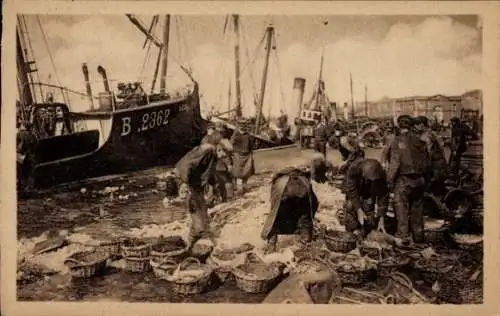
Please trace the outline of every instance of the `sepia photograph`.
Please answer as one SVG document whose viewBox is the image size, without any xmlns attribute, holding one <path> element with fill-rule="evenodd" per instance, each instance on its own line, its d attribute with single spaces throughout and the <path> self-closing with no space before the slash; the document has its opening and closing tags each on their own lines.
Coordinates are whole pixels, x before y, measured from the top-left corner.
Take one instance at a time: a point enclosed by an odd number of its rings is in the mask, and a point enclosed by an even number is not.
<svg viewBox="0 0 500 316">
<path fill-rule="evenodd" d="M 220 14 L 176 14 L 160 11 L 156 14 L 16 14 L 15 49 L 17 83 L 16 98 L 16 156 L 17 219 L 16 298 L 17 302 L 98 302 L 290 304 L 484 304 L 483 89 L 483 18 L 479 15 L 309 15 L 224 13 Z"/>
</svg>

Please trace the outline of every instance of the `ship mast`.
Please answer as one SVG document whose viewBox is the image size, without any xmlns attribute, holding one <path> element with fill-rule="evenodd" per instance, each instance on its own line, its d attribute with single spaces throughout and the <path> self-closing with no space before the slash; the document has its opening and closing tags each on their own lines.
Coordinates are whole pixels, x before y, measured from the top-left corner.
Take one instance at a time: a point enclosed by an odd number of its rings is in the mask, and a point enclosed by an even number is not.
<svg viewBox="0 0 500 316">
<path fill-rule="evenodd" d="M 351 105 L 351 113 L 353 120 L 354 118 L 354 109 L 353 92 L 353 86 L 352 75 L 350 72 L 350 89 Z"/>
<path fill-rule="evenodd" d="M 27 68 L 29 65 L 26 61 L 23 52 L 21 42 L 22 35 L 20 34 L 21 30 L 18 24 L 16 35 L 16 51 L 17 59 L 18 81 L 18 88 L 20 100 L 23 107 L 33 104 L 34 98 L 32 94 L 31 89 Z"/>
<path fill-rule="evenodd" d="M 324 50 L 322 50 L 321 58 L 319 75 L 318 80 L 318 84 L 316 96 L 316 107 L 319 109 L 321 109 L 320 104 L 320 96 L 322 92 L 321 90 L 322 88 L 322 76 L 324 60 Z"/>
<path fill-rule="evenodd" d="M 267 35 L 266 44 L 266 57 L 264 65 L 263 74 L 261 85 L 261 90 L 259 98 L 258 109 L 255 128 L 255 134 L 258 134 L 260 122 L 262 114 L 263 103 L 264 103 L 265 92 L 267 81 L 267 75 L 268 71 L 270 54 L 272 47 L 271 47 L 274 30 L 274 26 L 269 26 L 266 30 Z"/>
<path fill-rule="evenodd" d="M 232 16 L 234 28 L 235 40 L 234 52 L 235 70 L 235 79 L 236 109 L 235 114 L 238 119 L 242 116 L 241 101 L 241 97 L 240 74 L 240 62 L 239 33 L 239 15 L 233 14 Z"/>
<path fill-rule="evenodd" d="M 168 62 L 168 55 L 169 39 L 170 31 L 169 33 L 170 23 L 170 15 L 166 15 L 165 20 L 163 36 L 162 62 L 161 76 L 160 87 L 160 95 L 164 96 L 166 92 L 166 81 Z"/>
</svg>

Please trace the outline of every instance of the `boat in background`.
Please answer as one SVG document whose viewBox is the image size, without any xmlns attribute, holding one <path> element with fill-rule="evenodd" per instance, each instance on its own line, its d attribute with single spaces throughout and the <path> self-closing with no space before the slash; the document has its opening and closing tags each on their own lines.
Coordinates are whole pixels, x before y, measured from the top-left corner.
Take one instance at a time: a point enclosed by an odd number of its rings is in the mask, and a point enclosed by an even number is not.
<svg viewBox="0 0 500 316">
<path fill-rule="evenodd" d="M 98 97 L 93 96 L 86 63 L 81 66 L 85 77 L 87 94 L 83 94 L 66 88 L 34 81 L 37 70 L 32 68 L 36 61 L 30 60 L 28 52 L 31 47 L 27 34 L 25 16 L 18 16 L 17 35 L 17 60 L 19 101 L 17 105 L 18 121 L 18 191 L 22 192 L 52 187 L 56 185 L 97 177 L 140 170 L 157 166 L 173 165 L 188 151 L 199 144 L 207 129 L 207 125 L 201 116 L 198 84 L 187 69 L 180 66 L 193 83 L 184 91 L 174 94 L 167 93 L 166 84 L 170 20 L 170 15 L 165 16 L 162 42 L 152 34 L 153 26 L 158 24 L 159 17 L 155 16 L 148 31 L 139 19 L 127 14 L 128 19 L 144 33 L 149 41 L 159 48 L 158 56 L 151 92 L 146 94 L 140 82 L 117 84 L 118 93 L 112 92 L 105 69 L 99 65 L 98 70 L 103 79 L 104 91 L 99 93 Z M 71 111 L 69 93 L 88 98 L 91 108 L 84 112 Z M 63 101 L 56 101 L 52 92 L 44 96 L 44 88 L 60 91 Z M 162 60 L 159 93 L 153 92 L 160 64 Z M 99 106 L 94 107 L 96 99 Z"/>
<path fill-rule="evenodd" d="M 226 112 L 217 114 L 213 113 L 208 117 L 208 121 L 214 123 L 219 122 L 223 122 L 226 129 L 223 133 L 223 137 L 231 137 L 232 133 L 240 126 L 245 125 L 253 139 L 253 149 L 255 150 L 294 145 L 294 141 L 290 136 L 290 127 L 287 121 L 289 119 L 283 109 L 281 111 L 281 116 L 277 118 L 275 125 L 271 124 L 270 114 L 266 119 L 263 113 L 263 107 L 267 83 L 270 57 L 271 53 L 276 47 L 275 30 L 272 24 L 266 28 L 265 35 L 260 44 L 265 44 L 265 57 L 260 92 L 253 95 L 253 101 L 256 108 L 257 115 L 253 117 L 243 117 L 242 113 L 241 82 L 240 51 L 239 42 L 240 16 L 235 14 L 231 16 L 236 40 L 234 49 L 235 59 L 235 106 L 231 108 L 231 97 L 229 97 L 229 108 Z M 227 16 L 225 26 L 227 26 L 229 21 L 229 16 Z"/>
</svg>

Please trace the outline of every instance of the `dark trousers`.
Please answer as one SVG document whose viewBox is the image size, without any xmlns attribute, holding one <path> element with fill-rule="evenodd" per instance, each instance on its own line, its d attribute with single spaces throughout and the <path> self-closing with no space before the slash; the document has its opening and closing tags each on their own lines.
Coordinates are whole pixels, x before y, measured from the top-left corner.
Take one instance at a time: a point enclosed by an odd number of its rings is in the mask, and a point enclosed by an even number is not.
<svg viewBox="0 0 500 316">
<path fill-rule="evenodd" d="M 187 206 L 191 219 L 191 225 L 189 235 L 189 245 L 193 245 L 197 241 L 202 238 L 206 236 L 210 238 L 213 238 L 210 228 L 210 222 L 206 203 L 204 195 L 204 189 L 197 187 L 190 187 L 190 189 L 187 198 Z"/>
<path fill-rule="evenodd" d="M 216 183 L 217 183 L 215 187 L 217 194 L 219 195 L 223 202 L 225 202 L 229 199 L 233 197 L 233 192 L 228 192 L 226 185 L 230 183 L 233 185 L 233 180 L 232 176 L 229 172 L 225 171 L 217 171 L 216 174 Z"/>
<path fill-rule="evenodd" d="M 425 181 L 423 177 L 419 176 L 412 176 L 400 175 L 395 182 L 394 187 L 394 206 L 397 223 L 397 231 L 396 236 L 404 239 L 409 238 L 411 234 L 415 243 L 423 242 L 424 225 L 423 214 L 423 208 L 424 202 L 423 198 L 425 190 Z"/>
<path fill-rule="evenodd" d="M 315 140 L 314 145 L 315 152 L 316 151 L 322 153 L 326 158 L 326 146 L 327 142 L 325 141 L 321 141 Z"/>
<path fill-rule="evenodd" d="M 351 201 L 347 200 L 345 204 L 345 228 L 347 232 L 353 232 L 357 230 L 362 230 L 364 237 L 368 235 L 372 230 L 376 229 L 377 222 L 378 218 L 375 218 L 374 209 L 374 204 L 369 205 L 366 201 L 362 201 L 362 208 L 368 218 L 364 222 L 363 227 L 359 222 L 357 216 L 357 210 Z"/>
<path fill-rule="evenodd" d="M 463 154 L 463 152 L 459 151 L 452 151 L 451 156 L 450 154 L 449 164 L 450 172 L 454 174 L 458 173 L 460 166 L 461 158 Z"/>
</svg>

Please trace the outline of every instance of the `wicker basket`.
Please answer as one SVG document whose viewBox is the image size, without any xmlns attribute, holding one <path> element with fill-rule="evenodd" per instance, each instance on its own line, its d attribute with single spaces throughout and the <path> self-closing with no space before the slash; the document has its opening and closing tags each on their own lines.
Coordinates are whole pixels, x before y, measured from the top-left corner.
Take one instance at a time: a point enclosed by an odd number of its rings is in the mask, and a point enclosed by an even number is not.
<svg viewBox="0 0 500 316">
<path fill-rule="evenodd" d="M 121 258 L 122 254 L 121 249 L 122 243 L 126 240 L 121 238 L 119 239 L 111 240 L 109 241 L 101 242 L 100 245 L 103 249 L 105 251 L 108 253 L 111 260 L 117 260 Z"/>
<path fill-rule="evenodd" d="M 64 263 L 69 269 L 70 273 L 73 278 L 89 278 L 104 272 L 109 254 L 103 251 L 89 250 L 91 251 L 86 251 L 78 252 L 72 255 L 65 259 Z"/>
<path fill-rule="evenodd" d="M 149 271 L 151 267 L 149 258 L 141 258 L 125 257 L 125 270 L 132 272 L 139 272 L 137 273 L 145 272 Z"/>
<path fill-rule="evenodd" d="M 473 243 L 468 243 L 463 241 L 459 239 L 457 235 L 453 235 L 452 237 L 458 248 L 466 251 L 475 252 L 479 252 L 483 251 L 483 240 Z"/>
<path fill-rule="evenodd" d="M 424 232 L 424 239 L 427 243 L 434 244 L 441 244 L 448 239 L 446 238 L 449 233 L 449 227 L 447 226 L 441 226 L 443 227 L 432 229 L 425 229 Z"/>
<path fill-rule="evenodd" d="M 264 277 L 249 273 L 242 270 L 243 266 L 247 264 L 253 264 L 248 261 L 249 256 L 247 256 L 245 264 L 232 268 L 232 273 L 236 280 L 236 284 L 238 288 L 245 292 L 250 293 L 265 293 L 272 289 L 277 283 L 282 274 L 283 270 L 277 263 L 265 264 L 266 268 L 272 269 L 272 273 L 268 277 Z M 262 263 L 253 263 L 256 264 L 264 264 Z"/>
<path fill-rule="evenodd" d="M 381 249 L 362 244 L 359 248 L 361 255 L 366 256 L 374 260 L 380 261 L 383 257 L 383 249 Z"/>
<path fill-rule="evenodd" d="M 185 259 L 187 256 L 187 248 L 178 249 L 166 251 L 165 247 L 166 245 L 165 244 L 161 242 L 157 244 L 152 246 L 151 249 L 150 254 L 150 258 L 159 259 L 168 258 L 178 263 Z"/>
<path fill-rule="evenodd" d="M 136 239 L 128 239 L 123 242 L 121 247 L 122 251 L 122 256 L 126 258 L 134 258 L 136 259 L 141 258 L 145 258 L 149 257 L 151 248 L 151 244 L 142 240 Z"/>
<path fill-rule="evenodd" d="M 464 280 L 461 278 L 456 278 L 451 275 L 449 276 L 445 276 L 440 279 L 441 288 L 437 296 L 442 300 L 449 303 L 462 304 L 483 304 L 483 281 L 481 276 L 474 280 Z"/>
<path fill-rule="evenodd" d="M 171 284 L 173 291 L 180 294 L 190 295 L 202 293 L 206 289 L 210 282 L 213 273 L 213 269 L 206 265 L 201 264 L 199 260 L 192 257 L 190 257 L 185 259 L 182 263 L 178 265 L 176 269 L 169 270 L 172 272 L 167 273 L 164 278 L 167 281 Z M 192 280 L 179 280 L 174 277 L 175 270 L 180 271 L 184 270 L 186 267 L 185 265 L 190 262 L 197 264 L 202 271 L 203 269 L 203 273 L 200 278 Z"/>
<path fill-rule="evenodd" d="M 400 262 L 392 262 L 387 259 L 385 259 L 378 263 L 378 269 L 377 274 L 380 276 L 385 277 L 394 273 L 394 272 L 398 272 L 411 264 L 411 259 L 409 258 L 398 258 Z"/>
<path fill-rule="evenodd" d="M 360 269 L 356 268 L 350 263 L 346 262 L 340 265 L 332 260 L 334 258 L 330 258 L 330 262 L 339 276 L 343 284 L 347 284 L 354 285 L 361 284 L 371 280 L 376 277 L 376 269 L 370 268 L 364 269 Z M 361 258 L 357 256 L 350 254 L 346 254 L 340 258 L 346 258 L 350 257 Z"/>
<path fill-rule="evenodd" d="M 223 282 L 229 279 L 232 275 L 231 270 L 232 270 L 231 265 L 235 260 L 237 256 L 236 252 L 232 252 L 233 256 L 227 260 L 223 260 L 227 258 L 221 258 L 219 257 L 217 252 L 213 252 L 207 260 L 207 261 L 216 266 L 215 272 L 218 278 Z"/>
<path fill-rule="evenodd" d="M 436 281 L 441 278 L 447 273 L 453 269 L 446 269 L 441 270 L 431 266 L 425 264 L 425 262 L 423 258 L 420 259 L 415 261 L 414 260 L 413 266 L 419 273 L 423 281 L 428 282 L 426 283 L 432 284 Z"/>
<path fill-rule="evenodd" d="M 351 233 L 347 232 L 335 231 L 330 231 L 325 234 L 325 240 L 327 248 L 331 251 L 336 252 L 342 253 L 346 253 L 356 248 L 357 243 L 357 239 L 355 235 Z"/>
<path fill-rule="evenodd" d="M 158 257 L 152 257 L 150 260 L 150 265 L 152 268 L 154 274 L 157 278 L 162 279 L 166 279 L 169 274 L 173 270 L 177 267 L 178 263 L 174 259 L 167 257 L 160 258 Z"/>
</svg>

